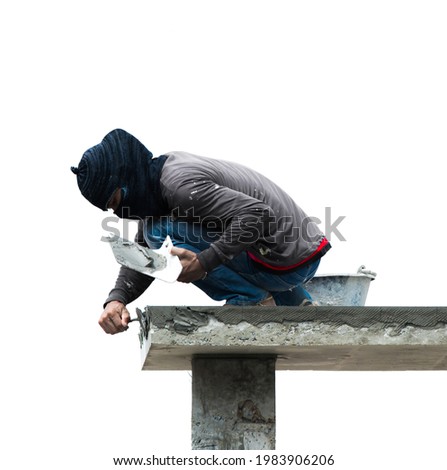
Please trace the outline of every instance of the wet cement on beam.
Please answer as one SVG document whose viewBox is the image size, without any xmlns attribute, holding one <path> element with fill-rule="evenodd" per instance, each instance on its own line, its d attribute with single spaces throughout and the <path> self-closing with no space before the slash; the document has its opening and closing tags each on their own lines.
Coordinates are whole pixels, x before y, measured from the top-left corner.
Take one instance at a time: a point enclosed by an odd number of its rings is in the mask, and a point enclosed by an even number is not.
<svg viewBox="0 0 447 470">
<path fill-rule="evenodd" d="M 143 370 L 191 370 L 192 358 L 199 355 L 220 356 L 272 355 L 276 357 L 276 370 L 447 370 L 447 307 L 247 307 L 146 307 L 143 316 L 150 320 L 150 331 L 140 332 L 141 337 Z"/>
</svg>

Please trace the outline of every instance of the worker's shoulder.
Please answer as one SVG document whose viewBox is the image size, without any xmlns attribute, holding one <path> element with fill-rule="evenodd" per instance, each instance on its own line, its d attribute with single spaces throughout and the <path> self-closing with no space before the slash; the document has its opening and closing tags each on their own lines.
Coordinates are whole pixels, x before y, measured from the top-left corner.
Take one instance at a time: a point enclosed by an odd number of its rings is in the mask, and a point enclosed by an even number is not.
<svg viewBox="0 0 447 470">
<path fill-rule="evenodd" d="M 163 154 L 168 157 L 169 157 L 166 161 L 165 165 L 168 163 L 172 164 L 174 162 L 192 162 L 198 160 L 208 160 L 209 158 L 192 153 L 183 151 L 173 151 Z"/>
<path fill-rule="evenodd" d="M 170 170 L 180 168 L 185 171 L 195 173 L 198 171 L 202 170 L 204 174 L 211 176 L 216 174 L 237 172 L 238 171 L 254 171 L 238 162 L 225 159 L 199 155 L 183 151 L 174 151 L 163 154 L 168 157 L 163 167 Z"/>
<path fill-rule="evenodd" d="M 190 177 L 203 177 L 209 173 L 210 163 L 211 159 L 209 158 L 182 151 L 175 151 L 164 154 L 167 158 L 163 166 L 161 177 L 161 181 L 171 180 L 172 178 L 177 179 L 184 179 Z"/>
<path fill-rule="evenodd" d="M 207 165 L 204 157 L 200 157 L 191 153 L 179 151 L 164 153 L 168 157 L 165 162 L 160 177 L 160 185 L 165 197 L 177 197 L 184 191 L 188 192 L 190 186 L 194 185 L 195 181 L 208 178 L 206 169 Z"/>
</svg>

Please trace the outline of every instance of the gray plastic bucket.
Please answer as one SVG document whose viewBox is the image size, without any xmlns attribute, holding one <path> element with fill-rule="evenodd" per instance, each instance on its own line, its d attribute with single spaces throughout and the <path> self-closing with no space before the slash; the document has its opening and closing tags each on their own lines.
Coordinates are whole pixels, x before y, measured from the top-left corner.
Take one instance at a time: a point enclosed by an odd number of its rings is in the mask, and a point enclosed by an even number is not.
<svg viewBox="0 0 447 470">
<path fill-rule="evenodd" d="M 355 274 L 323 274 L 317 275 L 305 285 L 306 290 L 310 293 L 314 301 L 317 301 L 320 305 L 329 306 L 364 306 L 365 304 L 369 288 L 371 281 L 375 279 L 376 273 L 367 270 L 362 265 Z"/>
</svg>

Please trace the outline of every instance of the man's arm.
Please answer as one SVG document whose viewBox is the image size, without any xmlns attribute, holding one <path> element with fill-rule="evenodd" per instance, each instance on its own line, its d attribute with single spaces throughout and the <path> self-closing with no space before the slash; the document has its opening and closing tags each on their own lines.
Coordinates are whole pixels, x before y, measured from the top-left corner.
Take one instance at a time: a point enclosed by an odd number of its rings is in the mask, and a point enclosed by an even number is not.
<svg viewBox="0 0 447 470">
<path fill-rule="evenodd" d="M 153 281 L 155 279 L 139 272 L 123 266 L 121 266 L 116 282 L 115 287 L 110 291 L 109 295 L 104 303 L 104 308 L 110 301 L 118 301 L 125 305 L 129 304 L 140 296 L 150 285 Z"/>
<path fill-rule="evenodd" d="M 171 196 L 171 204 L 181 210 L 183 216 L 199 222 L 215 223 L 217 227 L 222 227 L 222 236 L 207 249 L 198 254 L 197 258 L 205 272 L 209 272 L 220 264 L 230 260 L 265 236 L 269 234 L 270 224 L 275 222 L 275 214 L 269 205 L 255 198 L 238 191 L 217 184 L 211 180 L 203 179 L 199 181 L 185 181 Z M 181 255 L 176 252 L 174 254 Z"/>
<path fill-rule="evenodd" d="M 153 282 L 154 278 L 122 266 L 117 279 L 115 287 L 110 293 L 104 304 L 104 310 L 100 317 L 99 322 L 100 325 L 107 334 L 114 334 L 127 330 L 130 316 L 125 306 L 138 298 L 149 286 Z"/>
<path fill-rule="evenodd" d="M 104 304 L 104 310 L 99 319 L 99 324 L 107 334 L 115 334 L 127 330 L 130 317 L 126 305 L 138 298 L 150 285 L 155 279 L 146 275 L 123 266 L 121 266 L 115 286 L 110 292 Z M 143 222 L 140 220 L 137 236 L 136 234 L 135 241 L 140 244 L 145 244 L 143 233 Z"/>
</svg>

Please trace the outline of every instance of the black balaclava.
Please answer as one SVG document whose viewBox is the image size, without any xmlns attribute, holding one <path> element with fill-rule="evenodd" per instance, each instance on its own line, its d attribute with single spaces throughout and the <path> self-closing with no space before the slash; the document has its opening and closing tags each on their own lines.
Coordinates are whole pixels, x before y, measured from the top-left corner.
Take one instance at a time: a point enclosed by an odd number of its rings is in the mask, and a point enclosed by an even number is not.
<svg viewBox="0 0 447 470">
<path fill-rule="evenodd" d="M 167 157 L 163 156 L 155 159 L 150 151 L 132 135 L 121 129 L 116 129 L 105 136 L 101 143 L 87 150 L 84 154 L 77 168 L 73 167 L 70 169 L 76 174 L 79 188 L 84 197 L 95 206 L 105 211 L 109 201 L 116 189 L 121 188 L 122 198 L 121 203 L 115 212 L 118 217 L 136 219 L 151 216 L 160 216 L 168 211 L 161 196 L 160 185 L 160 176 L 163 165 Z"/>
</svg>

